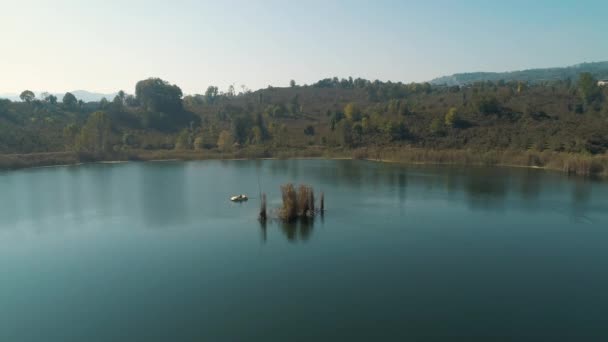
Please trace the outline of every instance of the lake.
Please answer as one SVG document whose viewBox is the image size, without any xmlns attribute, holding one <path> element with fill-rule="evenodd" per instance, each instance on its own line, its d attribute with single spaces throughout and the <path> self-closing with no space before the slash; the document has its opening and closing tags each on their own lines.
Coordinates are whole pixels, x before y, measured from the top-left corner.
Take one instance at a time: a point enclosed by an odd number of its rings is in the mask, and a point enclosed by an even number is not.
<svg viewBox="0 0 608 342">
<path fill-rule="evenodd" d="M 559 173 L 530 169 L 408 166 L 359 161 L 296 160 L 269 160 L 261 161 L 212 161 L 99 164 L 0 172 L 0 341 L 285 341 L 340 340 L 357 341 L 390 340 L 442 341 L 459 338 L 466 341 L 511 340 L 605 340 L 608 336 L 608 183 L 569 177 Z M 286 225 L 272 220 L 264 226 L 258 222 L 259 187 L 267 193 L 269 209 L 281 206 L 280 185 L 287 182 L 306 183 L 325 193 L 326 213 L 309 224 Z M 245 192 L 252 198 L 246 203 L 231 203 L 227 197 Z"/>
</svg>

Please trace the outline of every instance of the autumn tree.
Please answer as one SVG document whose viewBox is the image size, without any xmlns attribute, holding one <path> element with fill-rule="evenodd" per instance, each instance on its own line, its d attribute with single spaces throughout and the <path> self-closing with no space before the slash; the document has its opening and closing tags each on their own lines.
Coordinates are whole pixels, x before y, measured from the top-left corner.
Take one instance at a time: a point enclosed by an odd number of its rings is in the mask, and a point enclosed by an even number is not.
<svg viewBox="0 0 608 342">
<path fill-rule="evenodd" d="M 192 148 L 192 144 L 190 131 L 187 129 L 183 129 L 178 135 L 176 139 L 175 148 L 177 150 L 188 150 Z"/>
<path fill-rule="evenodd" d="M 194 139 L 193 146 L 195 150 L 201 150 L 205 148 L 205 141 L 203 135 L 199 135 Z"/>
<path fill-rule="evenodd" d="M 344 113 L 347 119 L 351 121 L 357 121 L 361 120 L 361 112 L 358 106 L 351 102 L 346 105 L 344 109 Z"/>
<path fill-rule="evenodd" d="M 76 142 L 77 144 L 77 138 L 80 131 L 79 127 L 76 124 L 72 123 L 64 127 L 63 131 L 63 135 L 66 147 L 66 149 L 70 150 L 73 149 L 77 149 Z"/>
<path fill-rule="evenodd" d="M 219 150 L 223 152 L 227 152 L 231 150 L 234 143 L 234 140 L 230 132 L 226 130 L 223 130 L 220 134 L 217 143 Z"/>
<path fill-rule="evenodd" d="M 111 122 L 110 117 L 104 112 L 98 111 L 91 114 L 83 128 L 81 129 L 79 143 L 80 148 L 88 152 L 99 153 L 108 152 L 110 148 Z"/>
<path fill-rule="evenodd" d="M 458 120 L 457 113 L 457 111 L 455 107 L 451 107 L 446 114 L 444 120 L 446 126 L 449 127 L 455 127 L 456 124 Z"/>
</svg>

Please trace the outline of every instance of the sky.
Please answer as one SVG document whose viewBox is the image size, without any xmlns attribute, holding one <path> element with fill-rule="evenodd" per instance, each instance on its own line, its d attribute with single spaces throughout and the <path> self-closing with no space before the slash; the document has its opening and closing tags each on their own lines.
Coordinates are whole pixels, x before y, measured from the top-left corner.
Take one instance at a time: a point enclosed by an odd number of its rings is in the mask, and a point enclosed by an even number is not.
<svg viewBox="0 0 608 342">
<path fill-rule="evenodd" d="M 239 90 L 242 84 L 253 90 L 269 86 L 287 86 L 292 78 L 299 84 L 309 84 L 323 78 L 336 76 L 411 82 L 426 81 L 442 75 L 473 71 L 506 71 L 540 67 L 565 66 L 585 62 L 608 60 L 608 0 L 568 1 L 553 0 L 419 1 L 315 1 L 186 1 L 182 0 L 158 1 L 99 0 L 93 1 L 43 0 L 0 0 L 0 93 L 18 93 L 25 89 L 59 92 L 82 89 L 110 94 L 120 89 L 133 93 L 136 81 L 151 77 L 159 77 L 180 86 L 186 94 L 203 93 L 210 84 L 225 89 L 232 84 Z"/>
</svg>

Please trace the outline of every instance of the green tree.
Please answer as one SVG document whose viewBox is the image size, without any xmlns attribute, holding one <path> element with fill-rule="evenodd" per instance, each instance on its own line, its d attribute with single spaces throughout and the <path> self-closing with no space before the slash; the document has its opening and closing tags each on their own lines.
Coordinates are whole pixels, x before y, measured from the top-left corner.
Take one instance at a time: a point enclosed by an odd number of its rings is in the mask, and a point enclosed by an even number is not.
<svg viewBox="0 0 608 342">
<path fill-rule="evenodd" d="M 210 104 L 214 103 L 217 97 L 219 92 L 218 87 L 214 86 L 209 86 L 206 91 L 205 94 L 205 101 L 209 104 Z"/>
<path fill-rule="evenodd" d="M 72 123 L 64 127 L 63 132 L 63 133 L 66 149 L 70 150 L 75 149 L 73 150 L 77 149 L 77 138 L 80 131 L 79 127 L 76 124 Z"/>
<path fill-rule="evenodd" d="M 443 125 L 442 121 L 438 118 L 434 118 L 436 119 L 433 119 L 430 125 L 429 129 L 432 135 L 442 135 L 444 134 Z"/>
<path fill-rule="evenodd" d="M 248 117 L 242 115 L 238 115 L 232 119 L 231 124 L 231 134 L 235 142 L 242 144 L 246 142 L 247 138 L 247 130 L 251 123 Z"/>
<path fill-rule="evenodd" d="M 251 130 L 251 138 L 250 140 L 252 144 L 261 144 L 263 141 L 263 135 L 262 131 L 260 127 L 256 125 Z"/>
<path fill-rule="evenodd" d="M 112 103 L 113 107 L 117 109 L 121 109 L 123 105 L 123 100 L 117 95 L 116 95 L 113 100 Z"/>
<path fill-rule="evenodd" d="M 132 95 L 126 95 L 125 99 L 124 101 L 127 106 L 131 107 L 135 107 L 139 106 L 139 101 Z"/>
<path fill-rule="evenodd" d="M 57 97 L 51 94 L 50 94 L 44 98 L 45 101 L 53 105 L 55 105 L 57 102 Z"/>
<path fill-rule="evenodd" d="M 451 107 L 446 114 L 444 120 L 446 126 L 449 127 L 455 127 L 456 124 L 458 120 L 457 114 L 457 110 L 455 107 Z"/>
<path fill-rule="evenodd" d="M 290 86 L 291 88 L 295 88 L 296 87 L 296 83 L 295 80 L 291 79 L 293 80 L 290 80 Z"/>
<path fill-rule="evenodd" d="M 484 96 L 480 98 L 478 98 L 476 104 L 477 110 L 481 113 L 486 115 L 498 113 L 500 112 L 500 104 L 496 98 L 497 97 L 491 96 Z"/>
<path fill-rule="evenodd" d="M 75 96 L 71 93 L 70 92 L 66 92 L 62 100 L 63 105 L 68 108 L 74 108 L 78 101 Z"/>
<path fill-rule="evenodd" d="M 297 94 L 290 100 L 289 107 L 289 111 L 290 111 L 292 115 L 296 115 L 300 110 L 300 108 L 299 95 Z"/>
<path fill-rule="evenodd" d="M 165 81 L 159 78 L 150 78 L 136 83 L 136 98 L 146 110 L 160 112 L 167 112 L 182 111 L 182 90 L 176 85 L 172 85 Z"/>
<path fill-rule="evenodd" d="M 335 135 L 336 133 L 338 143 L 342 146 L 348 147 L 352 146 L 353 142 L 352 130 L 352 126 L 351 122 L 346 120 L 341 120 L 336 126 Z"/>
<path fill-rule="evenodd" d="M 123 105 L 125 103 L 126 97 L 127 96 L 125 92 L 123 90 L 119 90 L 119 93 L 118 91 L 117 95 Z"/>
<path fill-rule="evenodd" d="M 21 100 L 28 103 L 32 102 L 35 98 L 35 94 L 32 91 L 28 90 L 24 90 L 19 96 Z"/>
<path fill-rule="evenodd" d="M 108 107 L 109 103 L 109 101 L 104 97 L 102 97 L 99 103 L 99 108 L 102 109 L 106 109 Z"/>
<path fill-rule="evenodd" d="M 236 95 L 235 93 L 235 89 L 234 85 L 230 85 L 228 88 L 227 93 L 226 91 L 226 96 L 230 97 L 234 97 Z"/>
<path fill-rule="evenodd" d="M 389 141 L 398 141 L 406 139 L 409 135 L 409 131 L 406 126 L 404 122 L 399 122 L 387 121 L 382 127 L 382 133 L 386 136 Z"/>
<path fill-rule="evenodd" d="M 600 98 L 601 94 L 601 91 L 597 84 L 597 80 L 589 73 L 582 73 L 579 75 L 578 86 L 579 93 L 583 101 L 587 106 L 596 100 Z"/>
<path fill-rule="evenodd" d="M 353 145 L 358 145 L 362 143 L 363 137 L 363 128 L 360 122 L 357 122 L 352 125 L 352 131 L 351 136 Z"/>
<path fill-rule="evenodd" d="M 81 129 L 79 146 L 86 151 L 96 153 L 108 152 L 110 147 L 111 125 L 111 121 L 109 117 L 105 112 L 98 111 L 91 114 L 83 128 Z"/>
</svg>

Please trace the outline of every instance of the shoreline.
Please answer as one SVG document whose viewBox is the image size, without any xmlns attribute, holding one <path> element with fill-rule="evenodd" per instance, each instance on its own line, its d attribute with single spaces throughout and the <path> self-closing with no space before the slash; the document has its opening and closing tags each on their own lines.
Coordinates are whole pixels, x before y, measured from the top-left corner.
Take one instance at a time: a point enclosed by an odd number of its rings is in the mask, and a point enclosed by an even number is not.
<svg viewBox="0 0 608 342">
<path fill-rule="evenodd" d="M 100 155 L 72 152 L 59 152 L 0 155 L 0 172 L 13 170 L 86 165 L 87 164 L 118 164 L 132 162 L 158 162 L 204 160 L 362 160 L 374 162 L 409 165 L 461 166 L 505 167 L 555 171 L 571 175 L 608 178 L 608 155 L 593 156 L 552 152 L 508 151 L 488 151 L 482 152 L 467 150 L 435 150 L 415 148 L 394 148 L 375 150 L 366 148 L 357 150 L 302 150 L 254 151 L 242 150 L 230 153 L 220 153 L 212 151 L 140 150 Z"/>
</svg>

